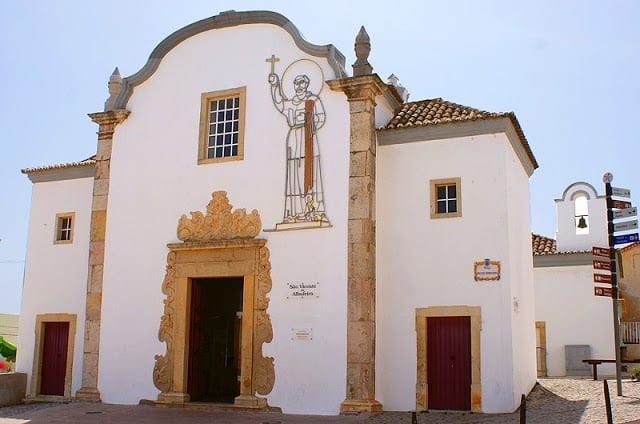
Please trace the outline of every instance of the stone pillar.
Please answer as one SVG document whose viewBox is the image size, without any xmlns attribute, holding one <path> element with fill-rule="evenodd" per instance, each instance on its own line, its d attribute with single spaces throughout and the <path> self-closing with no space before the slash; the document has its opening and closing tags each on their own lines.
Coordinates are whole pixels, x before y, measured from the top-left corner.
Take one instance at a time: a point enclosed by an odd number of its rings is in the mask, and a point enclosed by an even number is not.
<svg viewBox="0 0 640 424">
<path fill-rule="evenodd" d="M 100 393 L 98 389 L 98 377 L 100 333 L 103 273 L 107 211 L 107 204 L 109 189 L 110 161 L 111 157 L 113 134 L 116 126 L 127 118 L 129 112 L 125 110 L 112 110 L 88 115 L 99 127 L 92 204 L 92 211 L 90 229 L 90 246 L 88 264 L 88 272 L 86 302 L 82 378 L 82 387 L 76 393 L 76 399 L 90 401 L 100 401 Z"/>
<path fill-rule="evenodd" d="M 376 329 L 375 306 L 376 297 L 375 280 L 376 269 L 375 264 L 375 172 L 376 156 L 375 99 L 378 94 L 387 93 L 389 89 L 376 74 L 327 81 L 332 90 L 342 91 L 346 94 L 350 108 L 350 158 L 349 181 L 348 234 L 348 274 L 347 379 L 346 398 L 341 407 L 341 413 L 360 412 L 377 412 L 382 410 L 382 405 L 375 398 L 375 339 Z"/>
</svg>

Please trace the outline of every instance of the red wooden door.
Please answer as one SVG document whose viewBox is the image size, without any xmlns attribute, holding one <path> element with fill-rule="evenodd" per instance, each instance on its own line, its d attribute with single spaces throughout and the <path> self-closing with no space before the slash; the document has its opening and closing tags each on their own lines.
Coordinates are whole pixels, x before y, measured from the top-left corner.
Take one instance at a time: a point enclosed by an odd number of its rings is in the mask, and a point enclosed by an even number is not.
<svg viewBox="0 0 640 424">
<path fill-rule="evenodd" d="M 65 379 L 67 364 L 67 354 L 69 331 L 69 322 L 44 322 L 44 336 L 42 360 L 41 377 L 40 394 L 45 395 L 64 395 Z"/>
<path fill-rule="evenodd" d="M 241 322 L 239 314 L 242 310 L 243 277 L 232 277 L 228 278 L 196 279 L 192 280 L 191 299 L 190 332 L 187 388 L 191 401 L 233 403 L 235 397 L 239 395 L 239 381 Z"/>
<path fill-rule="evenodd" d="M 427 322 L 427 362 L 428 384 L 428 409 L 443 410 L 470 410 L 471 380 L 471 356 L 470 317 L 465 316 L 457 317 L 428 317 Z"/>
<path fill-rule="evenodd" d="M 191 290 L 191 302 L 190 331 L 188 373 L 188 391 L 192 401 L 200 400 L 206 388 L 206 380 L 207 376 L 202 372 L 201 365 L 205 344 L 203 326 L 205 325 L 203 313 L 204 306 L 203 291 L 203 286 L 201 281 L 193 280 Z"/>
</svg>

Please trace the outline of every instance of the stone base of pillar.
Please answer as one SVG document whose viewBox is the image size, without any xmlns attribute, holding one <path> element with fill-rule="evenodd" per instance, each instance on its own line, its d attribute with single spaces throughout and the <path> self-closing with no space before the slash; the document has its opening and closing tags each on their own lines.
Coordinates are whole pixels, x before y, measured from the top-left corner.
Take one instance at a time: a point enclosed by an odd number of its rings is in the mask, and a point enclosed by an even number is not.
<svg viewBox="0 0 640 424">
<path fill-rule="evenodd" d="M 77 400 L 89 402 L 101 402 L 101 396 L 99 390 L 95 388 L 83 387 L 76 392 L 75 399 Z"/>
<path fill-rule="evenodd" d="M 265 408 L 267 405 L 267 400 L 264 398 L 260 398 L 254 395 L 238 395 L 234 400 L 234 405 L 246 408 Z"/>
<path fill-rule="evenodd" d="M 383 408 L 381 403 L 376 400 L 344 400 L 340 407 L 340 414 L 363 413 L 375 413 L 382 412 Z"/>
<path fill-rule="evenodd" d="M 190 401 L 190 396 L 188 393 L 176 392 L 161 392 L 158 396 L 157 403 L 164 404 L 172 404 L 181 405 L 186 403 Z"/>
</svg>

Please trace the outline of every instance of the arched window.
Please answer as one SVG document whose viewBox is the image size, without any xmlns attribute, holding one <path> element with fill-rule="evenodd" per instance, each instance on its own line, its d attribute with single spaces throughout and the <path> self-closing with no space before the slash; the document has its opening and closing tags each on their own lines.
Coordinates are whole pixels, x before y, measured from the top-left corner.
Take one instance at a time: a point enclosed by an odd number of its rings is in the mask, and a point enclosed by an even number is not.
<svg viewBox="0 0 640 424">
<path fill-rule="evenodd" d="M 580 194 L 574 198 L 575 218 L 575 226 L 577 235 L 585 234 L 589 234 L 589 225 L 588 204 L 588 200 L 587 196 L 583 194 Z"/>
</svg>

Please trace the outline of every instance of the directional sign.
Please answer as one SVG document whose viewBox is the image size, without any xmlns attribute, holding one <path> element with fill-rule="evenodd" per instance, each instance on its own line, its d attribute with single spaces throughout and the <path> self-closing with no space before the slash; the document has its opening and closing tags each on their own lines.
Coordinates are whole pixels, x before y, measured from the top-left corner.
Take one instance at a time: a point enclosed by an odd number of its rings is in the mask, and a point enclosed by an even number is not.
<svg viewBox="0 0 640 424">
<path fill-rule="evenodd" d="M 598 270 L 602 270 L 611 271 L 611 262 L 607 261 L 593 260 L 593 268 Z"/>
<path fill-rule="evenodd" d="M 613 215 L 614 219 L 625 218 L 636 216 L 637 216 L 637 209 L 636 207 L 632 207 L 630 208 L 618 210 L 613 211 Z"/>
<path fill-rule="evenodd" d="M 612 288 L 604 287 L 596 287 L 598 286 L 594 287 L 594 293 L 596 296 L 600 296 L 611 297 L 613 296 Z"/>
<path fill-rule="evenodd" d="M 631 233 L 633 234 L 628 234 L 624 235 L 614 236 L 614 243 L 615 245 L 631 243 L 640 241 L 640 237 L 639 237 L 638 233 Z"/>
<path fill-rule="evenodd" d="M 637 220 L 633 220 L 631 221 L 627 221 L 614 224 L 614 232 L 620 231 L 633 230 L 638 228 L 638 222 Z"/>
<path fill-rule="evenodd" d="M 619 197 L 630 198 L 630 190 L 628 189 L 621 188 L 611 187 L 612 191 L 612 195 L 615 196 Z"/>
<path fill-rule="evenodd" d="M 624 209 L 631 208 L 632 205 L 631 202 L 626 201 L 612 200 L 612 207 L 615 209 Z"/>
<path fill-rule="evenodd" d="M 597 247 L 594 246 L 592 249 L 592 253 L 594 256 L 601 257 L 610 258 L 610 249 L 607 248 Z"/>
<path fill-rule="evenodd" d="M 611 284 L 612 284 L 612 276 L 609 274 L 594 274 L 594 282 L 598 283 Z"/>
</svg>

